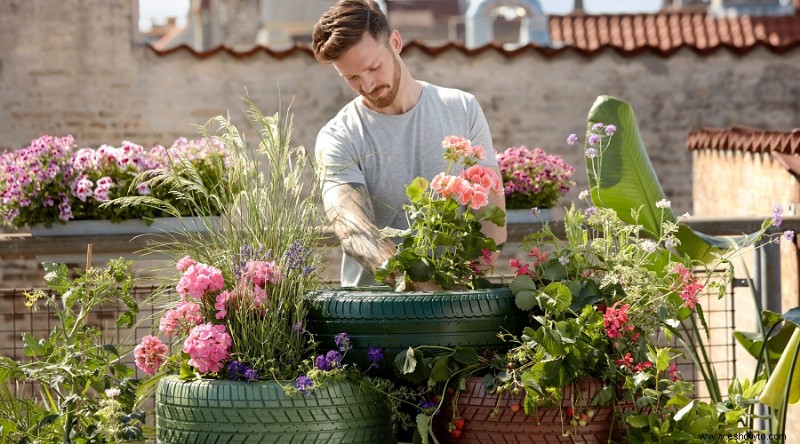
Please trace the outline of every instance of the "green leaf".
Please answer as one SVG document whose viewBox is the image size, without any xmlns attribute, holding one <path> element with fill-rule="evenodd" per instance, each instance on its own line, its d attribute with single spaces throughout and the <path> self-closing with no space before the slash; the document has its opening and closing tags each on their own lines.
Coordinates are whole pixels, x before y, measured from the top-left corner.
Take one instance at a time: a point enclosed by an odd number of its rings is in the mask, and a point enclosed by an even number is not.
<svg viewBox="0 0 800 444">
<path fill-rule="evenodd" d="M 538 305 L 536 299 L 531 291 L 522 290 L 515 293 L 515 302 L 517 306 L 520 310 L 526 311 L 530 310 Z"/>
<path fill-rule="evenodd" d="M 697 400 L 693 399 L 677 412 L 673 418 L 675 421 L 679 421 L 687 414 L 693 409 L 697 401 Z"/>
<path fill-rule="evenodd" d="M 469 366 L 478 364 L 480 359 L 478 354 L 473 348 L 467 347 L 456 347 L 452 357 L 458 362 L 466 366 Z"/>
<path fill-rule="evenodd" d="M 767 340 L 767 352 L 771 361 L 776 362 L 780 357 L 782 353 L 789 341 L 795 329 L 794 325 L 788 324 L 782 328 L 775 334 Z M 756 358 L 760 357 L 764 343 L 763 338 L 763 334 L 759 332 L 748 332 L 734 331 L 733 336 L 746 351 Z"/>
<path fill-rule="evenodd" d="M 411 203 L 415 203 L 419 202 L 425 194 L 429 186 L 429 182 L 425 178 L 421 177 L 416 177 L 406 188 L 406 193 Z"/>
<path fill-rule="evenodd" d="M 52 262 L 43 262 L 42 265 L 46 273 L 44 279 L 50 289 L 58 293 L 63 293 L 67 291 L 71 284 L 69 277 L 69 272 L 68 267 L 64 264 L 59 264 Z"/>
<path fill-rule="evenodd" d="M 782 315 L 782 318 L 800 328 L 800 307 L 796 307 L 791 309 Z"/>
<path fill-rule="evenodd" d="M 616 133 L 610 138 L 603 136 L 603 148 L 601 157 L 586 160 L 587 173 L 594 203 L 599 206 L 614 209 L 622 220 L 630 224 L 638 223 L 654 238 L 660 237 L 661 231 L 662 213 L 664 220 L 677 223 L 677 219 L 671 209 L 657 209 L 655 204 L 666 197 L 649 157 L 631 105 L 612 96 L 599 96 L 590 110 L 588 116 L 587 128 L 591 128 L 595 123 L 612 124 L 617 127 Z M 712 251 L 730 243 L 727 239 L 700 234 L 682 224 L 675 236 L 680 240 L 679 253 L 694 259 L 706 261 L 713 259 Z M 630 211 L 641 208 L 638 221 L 634 221 Z M 602 166 L 593 168 L 593 161 L 602 160 Z"/>
<path fill-rule="evenodd" d="M 42 356 L 47 354 L 47 347 L 44 346 L 44 340 L 39 340 L 28 332 L 22 332 L 23 350 L 26 356 L 33 357 Z"/>
<path fill-rule="evenodd" d="M 523 276 L 518 276 L 513 279 L 510 285 L 511 291 L 515 294 L 520 291 L 534 291 L 537 287 L 533 280 L 530 276 L 526 275 L 521 275 Z"/>
<path fill-rule="evenodd" d="M 669 351 L 666 349 L 658 349 L 656 356 L 656 369 L 660 372 L 664 372 L 669 368 L 670 360 Z"/>
<path fill-rule="evenodd" d="M 434 269 L 433 265 L 424 258 L 419 258 L 411 263 L 406 269 L 408 278 L 415 282 L 427 282 L 433 278 L 435 269 Z"/>
<path fill-rule="evenodd" d="M 415 371 L 417 363 L 414 350 L 412 347 L 409 347 L 405 353 L 398 353 L 395 358 L 394 363 L 396 368 L 403 374 L 409 374 Z"/>
<path fill-rule="evenodd" d="M 559 282 L 552 282 L 545 287 L 543 291 L 548 297 L 549 300 L 544 304 L 546 309 L 558 312 L 559 313 L 565 311 L 570 305 L 572 301 L 572 294 L 567 286 Z"/>
<path fill-rule="evenodd" d="M 432 436 L 431 423 L 432 417 L 423 413 L 419 413 L 416 417 L 417 432 L 419 433 L 423 444 L 429 444 L 429 436 Z"/>
<path fill-rule="evenodd" d="M 633 427 L 637 428 L 641 428 L 649 426 L 649 415 L 630 415 L 625 418 L 626 422 Z"/>
<path fill-rule="evenodd" d="M 606 406 L 610 405 L 614 398 L 614 389 L 610 386 L 606 386 L 598 392 L 592 400 L 590 404 L 592 406 Z"/>
<path fill-rule="evenodd" d="M 388 238 L 403 238 L 409 236 L 413 234 L 413 229 L 409 229 L 401 230 L 396 228 L 390 227 L 385 227 L 379 230 L 380 236 L 381 239 Z"/>
<path fill-rule="evenodd" d="M 552 262 L 544 267 L 543 274 L 546 279 L 550 281 L 560 281 L 566 279 L 568 272 L 566 267 L 558 262 Z"/>
<path fill-rule="evenodd" d="M 434 358 L 434 362 L 431 375 L 432 380 L 436 382 L 446 382 L 452 375 L 452 371 L 449 366 L 449 356 L 438 356 Z"/>
</svg>

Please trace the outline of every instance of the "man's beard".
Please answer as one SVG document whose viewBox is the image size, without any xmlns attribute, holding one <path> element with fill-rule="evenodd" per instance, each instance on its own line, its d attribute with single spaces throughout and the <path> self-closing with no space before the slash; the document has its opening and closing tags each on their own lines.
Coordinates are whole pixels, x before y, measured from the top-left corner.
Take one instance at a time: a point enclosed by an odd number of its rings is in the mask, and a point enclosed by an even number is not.
<svg viewBox="0 0 800 444">
<path fill-rule="evenodd" d="M 381 86 L 380 89 L 388 89 L 388 91 L 379 97 L 374 99 L 362 91 L 362 96 L 376 108 L 381 109 L 390 106 L 396 98 L 398 93 L 401 76 L 401 71 L 399 62 L 396 55 L 393 60 L 393 67 L 392 84 L 388 86 Z"/>
</svg>

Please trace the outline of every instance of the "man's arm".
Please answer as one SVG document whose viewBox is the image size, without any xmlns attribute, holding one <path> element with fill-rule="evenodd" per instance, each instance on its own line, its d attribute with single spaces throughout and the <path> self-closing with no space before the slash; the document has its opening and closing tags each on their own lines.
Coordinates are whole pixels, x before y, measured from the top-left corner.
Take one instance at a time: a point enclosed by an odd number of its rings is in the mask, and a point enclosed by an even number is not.
<svg viewBox="0 0 800 444">
<path fill-rule="evenodd" d="M 328 190 L 323 197 L 323 202 L 328 219 L 332 222 L 333 229 L 340 241 L 345 253 L 355 259 L 366 270 L 373 274 L 376 268 L 395 253 L 395 244 L 389 239 L 381 239 L 379 231 L 375 224 L 373 208 L 365 186 L 361 184 L 342 184 Z"/>
</svg>

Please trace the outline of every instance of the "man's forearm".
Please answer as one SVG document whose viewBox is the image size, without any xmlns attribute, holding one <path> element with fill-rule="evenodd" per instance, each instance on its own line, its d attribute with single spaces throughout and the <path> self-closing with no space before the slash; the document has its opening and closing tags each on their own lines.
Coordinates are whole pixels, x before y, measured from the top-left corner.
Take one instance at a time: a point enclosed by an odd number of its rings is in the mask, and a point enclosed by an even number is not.
<svg viewBox="0 0 800 444">
<path fill-rule="evenodd" d="M 356 184 L 346 184 L 329 191 L 330 196 L 326 196 L 325 203 L 329 219 L 333 222 L 333 229 L 340 241 L 344 251 L 347 255 L 352 257 L 369 272 L 374 274 L 375 269 L 394 254 L 395 246 L 390 239 L 381 239 L 379 231 L 374 222 L 374 212 L 368 195 L 364 186 Z"/>
</svg>

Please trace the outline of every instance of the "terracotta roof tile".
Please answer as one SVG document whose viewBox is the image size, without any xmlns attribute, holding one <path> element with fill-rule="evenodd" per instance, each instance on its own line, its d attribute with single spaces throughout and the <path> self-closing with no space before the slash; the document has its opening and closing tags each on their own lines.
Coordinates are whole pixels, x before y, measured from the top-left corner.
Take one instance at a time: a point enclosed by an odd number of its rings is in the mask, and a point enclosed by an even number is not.
<svg viewBox="0 0 800 444">
<path fill-rule="evenodd" d="M 467 49 L 460 43 L 452 42 L 442 46 L 431 46 L 421 42 L 413 42 L 409 45 L 432 55 L 453 49 L 472 55 L 491 49 L 510 57 L 520 54 L 526 49 L 535 51 L 549 58 L 565 51 L 575 51 L 588 57 L 610 47 L 623 56 L 634 56 L 645 51 L 651 51 L 662 56 L 668 56 L 683 48 L 690 48 L 700 54 L 708 54 L 723 48 L 742 54 L 746 53 L 757 47 L 762 46 L 776 53 L 782 53 L 800 46 L 800 7 L 794 15 L 778 16 L 755 16 L 717 17 L 702 11 L 663 11 L 653 14 L 616 14 L 586 15 L 581 13 L 561 16 L 549 16 L 549 25 L 552 47 L 543 47 L 532 45 L 514 50 L 507 50 L 498 44 L 491 44 L 475 49 Z M 158 55 L 165 55 L 180 50 L 186 50 L 198 57 L 207 57 L 222 51 L 237 57 L 248 57 L 262 51 L 274 57 L 282 58 L 299 51 L 311 53 L 307 45 L 299 45 L 287 51 L 273 51 L 267 48 L 239 52 L 223 45 L 203 52 L 197 52 L 186 46 L 166 50 L 153 48 Z"/>
<path fill-rule="evenodd" d="M 687 149 L 692 150 L 703 150 L 707 149 L 716 150 L 739 151 L 784 154 L 785 155 L 795 155 L 800 154 L 800 127 L 787 132 L 788 131 L 763 130 L 738 126 L 725 129 L 705 128 L 691 132 L 687 140 Z"/>
</svg>

